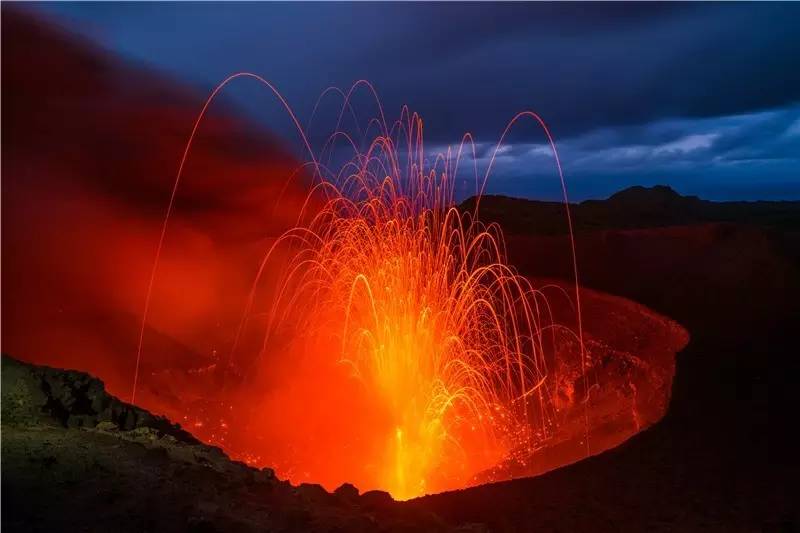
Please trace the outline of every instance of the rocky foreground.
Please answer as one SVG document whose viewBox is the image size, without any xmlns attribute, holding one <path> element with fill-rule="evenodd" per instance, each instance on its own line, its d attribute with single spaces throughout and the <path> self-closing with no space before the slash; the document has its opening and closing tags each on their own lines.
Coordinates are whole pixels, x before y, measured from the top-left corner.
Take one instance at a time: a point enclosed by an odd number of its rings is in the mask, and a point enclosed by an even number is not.
<svg viewBox="0 0 800 533">
<path fill-rule="evenodd" d="M 256 469 L 230 460 L 219 449 L 202 444 L 178 426 L 107 394 L 102 381 L 80 372 L 33 366 L 3 355 L 2 366 L 2 527 L 7 531 L 453 531 L 432 513 L 394 502 L 386 492 L 372 491 L 361 494 L 351 485 L 343 485 L 332 494 L 317 485 L 304 484 L 296 487 L 276 478 L 271 469 Z M 480 525 L 464 525 L 457 530 L 481 531 Z"/>
</svg>

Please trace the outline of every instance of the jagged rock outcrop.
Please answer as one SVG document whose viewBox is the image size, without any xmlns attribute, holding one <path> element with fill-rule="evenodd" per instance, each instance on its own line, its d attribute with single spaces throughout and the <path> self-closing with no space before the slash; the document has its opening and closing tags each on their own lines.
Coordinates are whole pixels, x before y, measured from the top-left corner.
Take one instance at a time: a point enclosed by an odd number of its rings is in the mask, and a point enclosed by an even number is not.
<svg viewBox="0 0 800 533">
<path fill-rule="evenodd" d="M 2 359 L 2 397 L 3 531 L 399 531 L 406 530 L 444 531 L 451 529 L 431 513 L 393 501 L 388 494 L 372 491 L 360 496 L 356 487 L 345 485 L 331 495 L 318 485 L 304 484 L 297 487 L 276 478 L 271 468 L 257 469 L 229 459 L 220 449 L 202 444 L 177 425 L 107 394 L 102 381 L 87 374 L 26 364 L 4 355 Z"/>
</svg>

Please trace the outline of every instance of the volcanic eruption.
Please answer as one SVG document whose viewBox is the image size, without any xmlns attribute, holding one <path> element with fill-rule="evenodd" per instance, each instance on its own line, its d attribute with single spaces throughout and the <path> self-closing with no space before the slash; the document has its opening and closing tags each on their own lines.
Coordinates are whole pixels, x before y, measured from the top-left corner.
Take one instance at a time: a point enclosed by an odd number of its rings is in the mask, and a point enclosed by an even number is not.
<svg viewBox="0 0 800 533">
<path fill-rule="evenodd" d="M 422 117 L 404 107 L 398 120 L 388 124 L 374 89 L 366 82 L 358 82 L 345 94 L 336 128 L 316 154 L 288 104 L 269 82 L 253 74 L 243 73 L 229 77 L 213 92 L 200 115 L 185 150 L 162 231 L 153 276 L 157 276 L 158 260 L 184 165 L 205 112 L 220 90 L 235 78 L 253 78 L 273 90 L 290 115 L 311 158 L 304 167 L 312 176 L 312 186 L 295 226 L 274 240 L 260 263 L 225 373 L 244 376 L 234 388 L 244 387 L 273 422 L 304 428 L 289 444 L 290 456 L 278 460 L 274 451 L 261 456 L 287 475 L 304 470 L 317 481 L 352 479 L 369 488 L 382 488 L 400 499 L 468 485 L 476 475 L 514 456 L 527 457 L 548 438 L 560 417 L 553 399 L 558 387 L 551 369 L 558 357 L 556 330 L 566 331 L 577 341 L 583 367 L 580 298 L 576 283 L 577 333 L 554 322 L 546 294 L 508 265 L 500 226 L 482 224 L 478 209 L 461 212 L 454 203 L 454 188 L 465 153 L 475 162 L 475 146 L 467 133 L 457 149 L 429 158 L 424 149 Z M 374 96 L 378 111 L 359 140 L 339 127 L 359 86 Z M 263 342 L 250 356 L 240 354 L 241 337 L 258 314 L 263 325 Z M 254 313 L 259 286 L 267 282 L 265 272 L 273 273 L 272 301 L 259 313 Z M 256 392 L 259 375 L 274 376 L 283 367 L 280 386 L 263 384 L 263 398 Z M 476 193 L 479 197 L 491 172 L 491 162 L 482 177 L 472 165 Z M 550 138 L 545 124 L 534 113 L 520 113 L 509 126 L 527 114 L 537 120 Z M 337 165 L 342 150 L 337 141 L 353 154 Z M 146 333 L 147 310 L 140 334 Z M 133 395 L 138 382 L 138 360 Z"/>
<path fill-rule="evenodd" d="M 468 134 L 453 148 L 426 152 L 422 118 L 403 107 L 397 120 L 388 123 L 372 85 L 359 81 L 350 91 L 326 90 L 305 127 L 277 91 L 273 93 L 297 131 L 307 162 L 300 163 L 250 123 L 224 114 L 215 102 L 228 83 L 261 85 L 267 81 L 246 73 L 229 78 L 209 99 L 200 99 L 22 19 L 6 81 L 3 95 L 20 103 L 6 119 L 17 134 L 4 148 L 4 169 L 17 177 L 4 188 L 4 240 L 16 252 L 6 257 L 4 305 L 17 311 L 4 317 L 4 349 L 41 364 L 86 370 L 102 378 L 111 392 L 179 423 L 199 438 L 252 465 L 274 467 L 278 475 L 295 483 L 319 483 L 329 490 L 349 481 L 363 490 L 384 489 L 401 498 L 545 472 L 615 445 L 664 415 L 678 342 L 663 333 L 672 327 L 653 314 L 568 283 L 520 276 L 508 261 L 501 227 L 487 223 L 481 196 L 507 131 L 488 152 Z M 25 71 L 30 53 L 55 62 L 54 49 L 86 83 L 56 89 Z M 575 259 L 532 245 L 518 266 L 568 259 L 575 275 Z M 38 131 L 51 131 L 55 148 L 40 155 Z M 140 132 L 144 116 L 159 120 L 161 136 Z M 538 116 L 522 112 L 511 123 L 528 122 L 540 129 Z M 568 205 L 561 205 L 558 216 L 567 225 Z M 163 179 L 179 163 L 178 180 Z M 62 155 L 74 144 L 77 162 Z M 140 88 L 123 93 L 105 89 L 121 86 Z M 98 146 L 90 158 L 80 146 Z M 472 203 L 456 204 L 470 194 Z"/>
<path fill-rule="evenodd" d="M 625 9 L 518 6 L 177 5 L 100 7 L 40 4 L 3 6 L 2 287 L 2 526 L 8 531 L 491 531 L 790 530 L 799 521 L 793 495 L 796 456 L 782 420 L 791 419 L 800 279 L 800 208 L 793 166 L 800 138 L 791 64 L 798 34 L 784 8 Z M 709 57 L 721 65 L 711 76 L 698 67 L 697 57 Z M 737 83 L 743 68 L 757 73 L 755 84 Z"/>
</svg>

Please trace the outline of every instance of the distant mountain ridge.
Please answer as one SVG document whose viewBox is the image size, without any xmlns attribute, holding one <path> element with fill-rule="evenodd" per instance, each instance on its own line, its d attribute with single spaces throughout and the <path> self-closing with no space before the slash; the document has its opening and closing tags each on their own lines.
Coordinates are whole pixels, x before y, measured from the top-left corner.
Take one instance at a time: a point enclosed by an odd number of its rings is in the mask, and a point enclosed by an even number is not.
<svg viewBox="0 0 800 533">
<path fill-rule="evenodd" d="M 664 184 L 651 187 L 635 186 L 622 190 L 603 200 L 588 200 L 570 205 L 574 230 L 578 232 L 612 229 L 633 229 L 713 223 L 737 223 L 779 228 L 792 231 L 800 229 L 800 201 L 715 202 L 701 199 L 696 196 L 683 196 Z M 497 195 L 487 195 L 480 200 L 480 215 L 483 221 L 499 223 L 507 234 L 527 234 L 554 235 L 566 233 L 567 227 L 563 203 L 529 200 Z M 467 211 L 475 208 L 475 196 L 460 204 L 460 209 Z"/>
</svg>

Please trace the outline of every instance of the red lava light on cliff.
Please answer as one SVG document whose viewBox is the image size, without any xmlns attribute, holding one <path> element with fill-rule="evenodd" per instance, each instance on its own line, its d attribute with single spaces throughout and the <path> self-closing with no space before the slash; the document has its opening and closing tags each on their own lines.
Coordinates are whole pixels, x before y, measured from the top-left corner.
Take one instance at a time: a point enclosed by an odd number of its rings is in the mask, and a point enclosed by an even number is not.
<svg viewBox="0 0 800 533">
<path fill-rule="evenodd" d="M 454 207 L 454 192 L 460 164 L 470 161 L 477 195 L 481 194 L 505 135 L 501 136 L 483 176 L 478 176 L 474 145 L 466 134 L 458 149 L 428 156 L 423 145 L 423 119 L 404 108 L 396 122 L 388 124 L 376 96 L 378 116 L 370 121 L 361 140 L 339 127 L 354 90 L 360 87 L 375 95 L 369 83 L 359 81 L 346 95 L 337 127 L 319 152 L 314 150 L 285 100 L 275 91 L 294 122 L 311 159 L 304 169 L 313 175 L 313 184 L 296 226 L 274 240 L 261 262 L 230 357 L 221 400 L 232 412 L 220 416 L 214 436 L 225 434 L 230 424 L 246 427 L 250 437 L 235 444 L 216 438 L 232 455 L 272 466 L 293 481 L 315 481 L 330 486 L 349 480 L 364 489 L 383 488 L 399 499 L 470 485 L 478 474 L 514 457 L 532 453 L 553 432 L 558 420 L 554 392 L 555 330 L 565 329 L 554 322 L 546 296 L 507 264 L 501 228 L 481 223 L 478 209 L 465 213 Z M 252 357 L 241 356 L 252 323 L 263 324 L 263 337 Z M 184 164 L 190 153 L 190 139 L 175 183 L 158 250 L 160 254 Z M 226 79 L 212 94 L 194 127 L 193 138 L 212 99 L 234 77 L 253 77 L 273 89 L 269 82 L 248 73 Z M 570 333 L 583 351 L 579 294 L 575 292 L 577 329 Z M 534 113 L 520 113 L 509 125 L 528 115 L 544 127 L 561 175 L 555 147 L 544 123 Z M 259 302 L 259 287 L 272 282 L 270 302 Z M 340 163 L 342 150 L 352 154 Z M 152 277 L 157 275 L 158 254 Z M 145 335 L 146 310 L 141 332 Z"/>
</svg>

